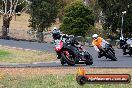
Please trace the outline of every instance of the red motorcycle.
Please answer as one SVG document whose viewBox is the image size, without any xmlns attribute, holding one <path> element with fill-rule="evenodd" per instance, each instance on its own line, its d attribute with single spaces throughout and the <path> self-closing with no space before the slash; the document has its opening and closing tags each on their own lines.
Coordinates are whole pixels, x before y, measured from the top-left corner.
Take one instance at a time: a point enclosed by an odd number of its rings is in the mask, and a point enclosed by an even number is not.
<svg viewBox="0 0 132 88">
<path fill-rule="evenodd" d="M 75 42 L 73 42 L 73 40 L 66 39 L 65 42 L 60 39 L 61 40 L 57 39 L 59 40 L 55 40 L 55 48 L 54 48 L 57 54 L 57 58 L 60 59 L 62 65 L 64 65 L 66 63 L 71 66 L 74 66 L 76 64 L 83 64 L 81 63 L 88 65 L 92 65 L 93 63 L 93 59 L 91 55 L 86 51 L 84 49 L 81 45 L 81 47 L 76 46 Z"/>
</svg>

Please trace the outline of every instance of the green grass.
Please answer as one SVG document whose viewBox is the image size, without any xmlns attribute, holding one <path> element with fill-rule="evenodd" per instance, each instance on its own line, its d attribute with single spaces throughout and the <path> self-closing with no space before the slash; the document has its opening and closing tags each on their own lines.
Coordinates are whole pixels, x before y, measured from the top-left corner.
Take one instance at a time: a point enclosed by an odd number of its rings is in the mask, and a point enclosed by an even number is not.
<svg viewBox="0 0 132 88">
<path fill-rule="evenodd" d="M 0 88 L 132 88 L 132 84 L 86 84 L 82 86 L 81 86 L 78 84 L 77 83 L 75 77 L 75 75 L 67 75 L 63 76 L 53 75 L 48 75 L 42 76 L 30 77 L 26 78 L 28 77 L 24 78 L 26 77 L 15 77 L 7 75 L 3 77 L 0 80 Z"/>
<path fill-rule="evenodd" d="M 12 54 L 12 53 L 4 50 L 0 50 L 0 61 L 4 61 L 5 60 L 10 59 L 10 58 Z"/>
<path fill-rule="evenodd" d="M 8 49 L 10 48 L 0 47 L 0 63 L 29 63 L 38 62 L 53 61 L 57 60 L 56 57 L 57 56 L 53 53 L 49 53 L 45 51 L 39 52 L 41 51 L 30 51 L 32 50 L 27 51 L 23 50 L 11 49 L 12 48 Z"/>
</svg>

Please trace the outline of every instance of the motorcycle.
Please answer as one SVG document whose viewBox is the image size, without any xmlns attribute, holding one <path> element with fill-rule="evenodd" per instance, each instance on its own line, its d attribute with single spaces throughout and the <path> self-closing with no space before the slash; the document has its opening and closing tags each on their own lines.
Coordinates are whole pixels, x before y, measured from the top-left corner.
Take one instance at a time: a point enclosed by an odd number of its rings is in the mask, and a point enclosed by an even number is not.
<svg viewBox="0 0 132 88">
<path fill-rule="evenodd" d="M 120 40 L 120 49 L 123 49 L 123 46 L 127 44 L 127 42 L 126 44 L 127 38 L 126 38 L 122 40 Z"/>
<path fill-rule="evenodd" d="M 123 55 L 129 54 L 131 57 L 132 53 L 132 38 L 131 38 L 127 40 L 125 45 L 123 45 L 123 53 L 124 51 Z M 127 51 L 126 52 L 126 50 L 127 50 Z"/>
<path fill-rule="evenodd" d="M 67 39 L 65 39 L 65 42 L 60 39 L 56 40 L 55 41 L 55 45 L 54 50 L 55 50 L 57 54 L 57 58 L 60 59 L 61 64 L 64 65 L 66 63 L 71 66 L 74 66 L 76 64 L 81 64 L 92 65 L 93 63 L 93 59 L 91 55 L 85 50 L 84 49 L 81 45 L 81 47 L 77 47 L 75 44 L 74 42 L 73 44 L 73 40 Z"/>
<path fill-rule="evenodd" d="M 113 46 L 109 44 L 105 44 L 105 45 L 104 49 L 102 46 L 99 50 L 101 51 L 101 55 L 106 57 L 106 60 L 108 58 L 114 61 L 117 61 L 117 59 L 115 55 L 115 50 L 111 47 Z"/>
</svg>

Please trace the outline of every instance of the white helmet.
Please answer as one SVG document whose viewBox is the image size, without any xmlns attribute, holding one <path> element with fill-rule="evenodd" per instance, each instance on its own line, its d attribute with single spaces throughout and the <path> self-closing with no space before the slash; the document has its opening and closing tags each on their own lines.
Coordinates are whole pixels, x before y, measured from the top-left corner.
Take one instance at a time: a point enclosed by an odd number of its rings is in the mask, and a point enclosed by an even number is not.
<svg viewBox="0 0 132 88">
<path fill-rule="evenodd" d="M 52 33 L 55 33 L 60 31 L 56 28 L 58 27 L 54 27 L 52 31 Z"/>
<path fill-rule="evenodd" d="M 55 27 L 54 26 L 53 31 L 58 29 L 56 28 L 58 27 Z"/>
<path fill-rule="evenodd" d="M 96 38 L 98 37 L 98 34 L 92 34 L 94 35 L 91 37 Z"/>
</svg>

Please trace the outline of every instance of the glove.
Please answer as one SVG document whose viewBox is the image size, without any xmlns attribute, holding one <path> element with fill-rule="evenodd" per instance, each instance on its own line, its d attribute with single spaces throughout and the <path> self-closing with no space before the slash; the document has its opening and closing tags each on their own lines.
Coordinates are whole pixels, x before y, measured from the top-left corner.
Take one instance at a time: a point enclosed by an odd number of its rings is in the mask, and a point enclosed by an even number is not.
<svg viewBox="0 0 132 88">
<path fill-rule="evenodd" d="M 101 52 L 100 51 L 97 46 L 94 46 L 94 47 L 97 52 Z"/>
</svg>

